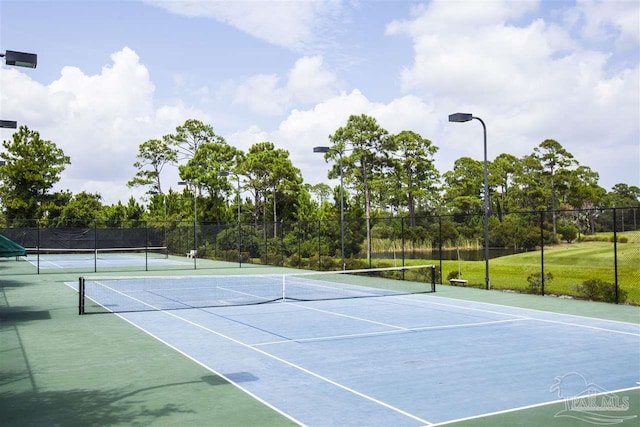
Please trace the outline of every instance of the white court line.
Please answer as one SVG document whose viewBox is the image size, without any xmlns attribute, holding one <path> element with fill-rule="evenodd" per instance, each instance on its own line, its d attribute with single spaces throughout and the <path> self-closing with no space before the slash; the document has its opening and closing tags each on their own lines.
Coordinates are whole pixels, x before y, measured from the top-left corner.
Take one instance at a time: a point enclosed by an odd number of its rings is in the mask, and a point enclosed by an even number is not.
<svg viewBox="0 0 640 427">
<path fill-rule="evenodd" d="M 251 345 L 239 341 L 209 329 L 197 323 L 195 323 L 169 312 L 163 312 L 163 313 L 188 323 L 243 346 L 251 349 L 318 378 L 377 403 L 394 410 L 396 409 L 389 405 L 383 403 L 332 381 L 306 369 L 256 348 L 253 346 L 271 344 L 269 343 L 263 343 Z M 498 314 L 505 316 L 515 317 L 515 319 L 487 322 L 456 325 L 446 325 L 438 327 L 425 327 L 432 329 L 441 329 L 466 326 L 470 326 L 494 323 L 502 323 L 529 320 L 546 321 L 535 317 L 519 316 L 513 314 L 452 304 L 439 303 L 431 301 L 418 300 L 405 297 L 393 297 L 413 302 L 417 302 L 452 307 L 464 310 L 475 311 Z M 124 320 L 145 332 L 214 373 L 222 377 L 240 389 L 264 403 L 275 410 L 293 420 L 290 416 L 258 398 L 239 385 L 225 377 L 199 361 L 172 346 L 141 327 L 123 317 Z M 434 424 L 420 419 L 399 409 L 398 412 L 425 423 L 432 426 L 439 425 L 446 425 L 455 422 L 522 410 L 524 409 L 547 405 L 555 402 L 543 403 L 516 408 L 455 420 L 446 421 L 441 423 Z M 477 303 L 480 304 L 501 307 L 524 311 L 525 310 L 548 314 L 565 316 L 580 317 L 591 320 L 600 321 L 610 321 L 605 319 L 600 319 L 581 316 L 568 315 L 538 310 L 487 303 Z M 637 334 L 618 331 L 567 322 L 550 320 L 547 322 L 564 324 L 572 326 L 590 328 L 610 332 L 619 333 L 623 333 L 635 336 Z M 323 337 L 325 338 L 305 339 L 304 341 L 309 341 L 323 339 L 331 339 L 331 337 Z M 276 344 L 283 342 L 302 341 L 304 340 L 289 340 L 272 343 Z M 403 333 L 399 330 L 397 331 L 388 331 L 383 333 Z M 611 321 L 624 324 L 635 325 L 634 323 Z M 407 331 L 420 330 L 426 328 L 414 328 Z M 152 305 L 139 301 L 143 304 L 152 307 Z M 333 338 L 340 338 L 340 335 Z"/>
<path fill-rule="evenodd" d="M 465 421 L 476 419 L 489 417 L 519 411 L 541 407 L 566 402 L 567 399 L 561 399 L 542 403 L 529 405 L 510 409 L 477 415 L 469 417 L 446 421 L 438 423 L 432 425 L 432 427 L 442 426 Z M 615 394 L 622 393 L 627 391 L 640 390 L 640 387 L 630 387 L 627 388 L 599 393 L 594 394 L 593 396 L 597 396 L 605 394 Z M 573 398 L 569 398 L 570 401 Z"/>
<path fill-rule="evenodd" d="M 65 267 L 56 263 L 52 261 L 49 261 L 45 259 L 42 259 L 38 260 L 40 261 L 36 260 L 33 262 L 31 260 L 27 261 L 32 264 L 34 267 L 39 268 L 46 268 L 48 267 L 44 267 L 40 264 L 45 264 L 53 266 L 53 267 L 62 269 L 65 268 Z"/>
<path fill-rule="evenodd" d="M 530 319 L 542 322 L 558 324 L 567 326 L 571 326 L 607 332 L 616 334 L 627 335 L 638 337 L 640 337 L 640 333 L 629 332 L 612 329 L 597 327 L 595 326 L 583 325 L 576 323 L 560 321 L 551 320 L 545 319 L 532 318 Z"/>
<path fill-rule="evenodd" d="M 405 296 L 391 297 L 391 298 L 401 299 L 414 302 L 451 307 L 464 310 L 475 311 L 514 317 L 525 318 L 542 322 L 553 323 L 607 332 L 618 334 L 635 336 L 640 337 L 640 333 L 629 332 L 612 329 L 586 325 L 577 323 L 554 320 L 543 319 L 535 317 L 506 313 L 498 311 L 469 307 L 462 305 L 440 303 L 426 300 L 408 298 Z M 640 327 L 640 325 L 626 322 L 615 321 L 568 314 L 545 311 L 532 309 L 480 302 L 472 302 L 476 304 L 483 304 L 513 309 L 517 310 L 530 311 L 558 316 L 567 316 L 591 320 L 594 321 L 613 322 Z"/>
<path fill-rule="evenodd" d="M 269 298 L 255 295 L 255 294 L 248 293 L 233 289 L 224 287 L 215 287 L 221 289 L 222 289 L 229 292 L 248 296 L 259 299 L 266 302 L 273 301 L 282 301 L 282 295 L 279 295 L 278 298 Z"/>
<path fill-rule="evenodd" d="M 540 313 L 572 317 L 583 319 L 606 322 L 616 323 L 633 326 L 640 327 L 640 323 L 629 322 L 602 318 L 592 317 L 574 314 L 557 312 L 516 306 L 493 303 L 477 301 L 458 299 L 436 295 L 437 294 L 431 294 L 428 296 L 446 300 L 460 302 L 472 303 L 503 308 L 509 308 L 518 310 L 529 311 Z M 474 309 L 470 307 L 465 307 L 457 305 L 456 307 Z M 442 303 L 433 303 L 436 304 L 446 305 Z M 411 301 L 417 301 L 415 300 L 407 299 Z M 501 314 L 507 314 L 506 312 Z"/>
<path fill-rule="evenodd" d="M 394 328 L 403 331 L 409 330 L 409 328 L 376 321 L 355 316 L 348 315 L 327 310 L 320 309 L 299 304 L 296 304 L 296 307 L 299 307 L 310 310 L 330 314 L 334 316 L 341 317 L 350 318 L 348 319 L 356 320 L 388 327 Z"/>
<path fill-rule="evenodd" d="M 410 328 L 404 328 L 401 330 L 396 330 L 372 332 L 329 336 L 309 338 L 283 340 L 267 342 L 253 344 L 251 345 L 258 346 L 288 343 L 294 342 L 298 343 L 307 342 L 326 341 L 331 340 L 378 336 L 397 334 L 401 334 L 411 332 L 417 332 L 433 330 L 440 330 L 465 327 L 483 326 L 502 323 L 510 323 L 531 320 L 526 318 L 520 319 L 513 319 L 493 321 L 448 325 L 430 326 Z"/>
<path fill-rule="evenodd" d="M 232 380 L 225 375 L 215 370 L 210 366 L 176 347 L 158 336 L 120 314 L 114 313 L 119 317 L 136 328 L 147 334 L 200 366 L 220 377 L 258 401 L 297 424 L 304 427 L 306 425 L 282 410 L 266 401 L 253 393 L 236 382 Z"/>
<path fill-rule="evenodd" d="M 432 425 L 432 423 L 391 405 L 346 386 L 321 375 L 294 363 L 231 337 L 210 329 L 205 326 L 159 308 L 130 296 L 126 295 L 128 297 L 167 315 L 177 319 L 225 339 L 252 350 L 277 361 L 321 380 L 344 390 L 362 398 L 370 401 L 393 411 L 412 419 L 428 425 Z M 109 286 L 96 282 L 102 286 L 111 289 Z M 121 293 L 115 289 L 115 292 Z"/>
<path fill-rule="evenodd" d="M 379 291 L 384 291 L 384 289 L 365 287 L 346 283 L 334 282 L 330 282 L 314 279 L 305 279 L 308 281 L 298 281 L 288 282 L 287 286 L 291 287 L 314 288 L 319 288 L 341 292 L 346 295 L 349 294 L 356 296 L 368 296 L 372 294 L 372 292 Z M 383 294 L 376 294 L 373 296 L 386 296 Z M 406 293 L 402 293 L 402 295 L 406 295 Z M 364 287 L 367 291 L 363 290 Z"/>
<path fill-rule="evenodd" d="M 432 425 L 432 423 L 391 405 L 346 386 L 303 367 L 299 365 L 250 345 L 231 337 L 225 335 L 204 326 L 198 323 L 189 320 L 175 314 L 164 311 L 164 313 L 168 315 L 223 338 L 259 353 L 314 377 L 356 395 L 407 417 L 428 425 Z"/>
</svg>

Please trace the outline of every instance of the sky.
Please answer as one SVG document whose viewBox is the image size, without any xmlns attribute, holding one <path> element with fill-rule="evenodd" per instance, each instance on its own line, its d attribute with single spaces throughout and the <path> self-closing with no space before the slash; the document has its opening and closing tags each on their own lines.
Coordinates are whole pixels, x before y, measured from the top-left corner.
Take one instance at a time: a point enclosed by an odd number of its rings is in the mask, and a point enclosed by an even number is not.
<svg viewBox="0 0 640 427">
<path fill-rule="evenodd" d="M 456 159 L 466 156 L 483 161 L 483 134 L 480 122 L 450 123 L 447 115 L 457 112 L 471 113 L 486 122 L 488 161 L 505 152 L 519 157 L 530 154 L 544 139 L 556 139 L 578 162 L 600 174 L 599 185 L 609 191 L 617 183 L 640 186 L 640 3 L 636 0 L 536 1 L 532 0 L 334 1 L 91 1 L 0 0 L 0 49 L 37 53 L 37 69 L 0 66 L 0 118 L 17 122 L 39 132 L 42 138 L 54 142 L 71 160 L 55 189 L 101 194 L 103 203 L 127 202 L 131 196 L 142 202 L 146 188 L 128 188 L 140 143 L 172 133 L 189 118 L 211 125 L 228 143 L 246 151 L 256 142 L 269 141 L 287 150 L 306 183 L 327 182 L 328 164 L 311 148 L 330 144 L 328 138 L 354 114 L 368 114 L 391 133 L 414 130 L 438 147 L 434 162 L 441 173 L 451 170 Z M 163 189 L 179 190 L 177 167 L 167 167 L 161 178 Z M 0 128 L 0 139 L 9 140 L 14 130 Z"/>
</svg>

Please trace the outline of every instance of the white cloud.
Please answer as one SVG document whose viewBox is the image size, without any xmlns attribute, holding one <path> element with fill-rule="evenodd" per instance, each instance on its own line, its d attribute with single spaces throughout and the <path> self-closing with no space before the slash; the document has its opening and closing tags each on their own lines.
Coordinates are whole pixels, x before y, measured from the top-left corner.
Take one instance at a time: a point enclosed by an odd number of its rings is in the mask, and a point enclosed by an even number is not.
<svg viewBox="0 0 640 427">
<path fill-rule="evenodd" d="M 434 101 L 435 109 L 444 121 L 449 113 L 460 111 L 471 112 L 487 121 L 489 138 L 489 158 L 505 151 L 517 155 L 527 154 L 545 138 L 554 138 L 574 154 L 581 163 L 598 170 L 605 167 L 638 170 L 639 75 L 637 60 L 628 68 L 611 67 L 611 59 L 616 52 L 596 50 L 591 43 L 576 37 L 575 28 L 564 29 L 560 25 L 538 18 L 527 22 L 525 13 L 534 2 L 450 2 L 434 1 L 426 7 L 416 8 L 412 20 L 392 23 L 387 26 L 387 35 L 406 34 L 412 39 L 415 54 L 414 63 L 402 71 L 403 90 Z M 579 4 L 580 9 L 567 11 L 563 18 L 573 17 L 574 24 L 593 34 L 604 29 L 620 38 L 629 33 L 627 21 L 617 7 L 619 2 L 588 2 Z M 482 144 L 464 144 L 472 138 L 477 140 L 478 130 L 469 125 L 452 128 L 442 123 L 441 153 L 450 148 L 461 149 L 456 155 L 471 155 L 478 158 Z M 600 157 L 608 150 L 607 164 Z M 577 18 L 581 13 L 592 18 L 583 19 Z M 631 16 L 638 14 L 637 2 Z"/>
<path fill-rule="evenodd" d="M 226 138 L 227 143 L 240 149 L 246 152 L 253 145 L 260 142 L 270 141 L 270 137 L 269 133 L 259 128 L 258 126 L 253 125 L 244 130 L 233 133 Z"/>
<path fill-rule="evenodd" d="M 260 74 L 252 76 L 237 87 L 233 103 L 246 106 L 254 113 L 267 116 L 276 116 L 284 114 L 294 106 L 300 105 L 305 106 L 325 100 L 336 93 L 342 84 L 334 73 L 324 68 L 322 56 L 299 58 L 288 73 L 286 83 L 280 85 L 281 78 L 274 74 Z"/>
<path fill-rule="evenodd" d="M 247 106 L 252 112 L 270 116 L 283 114 L 290 103 L 290 98 L 285 89 L 278 87 L 279 78 L 273 74 L 270 75 L 260 74 L 249 78 L 241 85 L 237 88 L 234 103 Z"/>
<path fill-rule="evenodd" d="M 252 1 L 248 0 L 234 1 L 220 1 L 184 0 L 182 1 L 146 1 L 148 3 L 164 9 L 173 13 L 193 17 L 204 17 L 211 18 L 227 24 L 255 37 L 275 45 L 284 47 L 293 51 L 301 52 L 323 43 L 321 36 L 326 25 L 331 25 L 331 18 L 340 12 L 340 1 Z"/>
<path fill-rule="evenodd" d="M 170 133 L 189 117 L 207 122 L 231 144 L 246 151 L 255 142 L 270 141 L 290 151 L 292 160 L 308 183 L 325 182 L 328 168 L 320 155 L 311 153 L 314 146 L 330 144 L 328 137 L 353 114 L 367 114 L 376 118 L 381 126 L 394 133 L 411 128 L 439 147 L 435 164 L 441 172 L 451 169 L 455 159 L 465 156 L 482 159 L 482 134 L 478 123 L 461 125 L 446 122 L 447 115 L 456 111 L 473 112 L 487 122 L 490 159 L 500 153 L 528 154 L 545 138 L 555 138 L 583 164 L 591 167 L 609 180 L 602 183 L 607 189 L 619 181 L 638 186 L 639 157 L 640 75 L 636 54 L 611 67 L 611 61 L 619 52 L 603 50 L 599 44 L 580 38 L 584 34 L 605 34 L 610 40 L 608 46 L 628 49 L 627 41 L 637 35 L 624 13 L 605 6 L 610 2 L 587 2 L 553 15 L 559 22 L 530 17 L 538 2 L 432 2 L 414 7 L 411 20 L 391 22 L 387 27 L 388 36 L 403 36 L 414 48 L 414 59 L 400 74 L 403 92 L 384 102 L 377 102 L 358 89 L 355 81 L 348 87 L 320 56 L 302 56 L 286 71 L 279 74 L 255 74 L 240 83 L 227 78 L 214 88 L 175 73 L 179 99 L 159 106 L 148 70 L 134 51 L 125 47 L 112 55 L 109 63 L 93 76 L 76 67 L 64 67 L 54 82 L 40 83 L 30 79 L 31 71 L 0 67 L 0 115 L 39 131 L 44 139 L 53 140 L 73 161 L 64 173 L 59 188 L 100 193 L 108 204 L 142 194 L 142 190 L 126 188 L 126 182 L 135 175 L 133 164 L 140 143 Z M 176 168 L 169 168 L 162 182 L 166 189 L 178 180 Z M 314 38 L 293 27 L 292 34 L 304 43 Z M 188 2 L 174 7 L 208 7 L 206 2 Z M 3 140 L 12 135 L 5 128 L 0 133 Z M 232 8 L 231 2 L 221 2 L 220 8 Z M 264 19 L 275 23 L 272 12 Z M 193 105 L 206 105 L 206 112 Z M 269 26 L 259 29 L 267 35 Z M 379 75 L 382 82 L 391 77 Z"/>
<path fill-rule="evenodd" d="M 319 102 L 324 100 L 335 94 L 337 90 L 342 84 L 338 79 L 335 73 L 324 68 L 323 59 L 320 55 L 309 57 L 303 57 L 297 60 L 293 68 L 289 71 L 287 85 L 287 90 L 292 96 L 295 99 L 306 105 Z"/>
<path fill-rule="evenodd" d="M 417 97 L 410 95 L 385 103 L 371 101 L 358 90 L 347 93 L 343 93 L 326 100 L 307 110 L 293 110 L 286 119 L 281 122 L 277 130 L 268 135 L 279 146 L 287 149 L 294 164 L 302 170 L 302 174 L 306 182 L 315 183 L 327 180 L 328 168 L 321 155 L 312 153 L 313 146 L 331 146 L 329 138 L 338 128 L 345 125 L 350 115 L 367 114 L 377 119 L 379 125 L 394 134 L 406 129 L 410 129 L 422 134 L 426 138 L 431 138 L 437 126 L 437 117 L 433 114 L 431 106 L 426 104 Z"/>
<path fill-rule="evenodd" d="M 129 195 L 137 196 L 142 192 L 137 189 L 128 189 L 125 185 L 136 173 L 133 167 L 140 144 L 148 139 L 155 138 L 171 132 L 188 118 L 198 118 L 208 122 L 208 115 L 181 102 L 154 108 L 154 86 L 149 77 L 148 71 L 134 51 L 126 47 L 111 56 L 112 63 L 102 68 L 100 74 L 86 75 L 80 68 L 64 66 L 58 79 L 46 85 L 35 82 L 24 73 L 15 69 L 0 69 L 2 84 L 1 96 L 2 114 L 40 133 L 42 138 L 53 142 L 71 158 L 71 163 L 62 174 L 58 189 L 68 189 L 75 193 L 83 191 L 100 193 L 107 204 L 120 200 L 126 201 Z M 3 132 L 3 139 L 11 136 Z"/>
<path fill-rule="evenodd" d="M 637 47 L 640 42 L 640 9 L 637 1 L 629 0 L 612 0 L 606 1 L 578 0 L 576 9 L 579 15 L 583 17 L 584 21 L 582 32 L 584 36 L 594 40 L 601 39 L 612 39 L 621 48 L 629 48 L 637 50 Z"/>
</svg>

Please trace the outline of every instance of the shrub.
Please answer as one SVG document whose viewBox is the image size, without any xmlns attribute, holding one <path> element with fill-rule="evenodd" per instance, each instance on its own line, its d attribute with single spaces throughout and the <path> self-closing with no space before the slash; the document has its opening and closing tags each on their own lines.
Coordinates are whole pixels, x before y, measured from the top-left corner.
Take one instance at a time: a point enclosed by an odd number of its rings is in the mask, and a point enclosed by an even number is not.
<svg viewBox="0 0 640 427">
<path fill-rule="evenodd" d="M 578 228 L 572 224 L 569 223 L 558 226 L 558 231 L 562 239 L 569 243 L 570 243 L 578 237 Z"/>
<path fill-rule="evenodd" d="M 620 243 L 628 243 L 628 237 L 626 236 L 621 236 L 617 238 L 617 242 Z M 609 238 L 609 242 L 613 243 L 615 239 L 614 240 L 614 236 L 610 236 Z"/>
<path fill-rule="evenodd" d="M 615 284 L 598 279 L 591 279 L 576 286 L 577 293 L 586 298 L 591 300 L 607 302 L 615 302 Z M 620 303 L 626 301 L 627 296 L 627 292 L 621 289 L 618 289 L 618 299 Z"/>
<path fill-rule="evenodd" d="M 313 269 L 326 270 L 334 270 L 339 268 L 340 261 L 332 257 L 325 256 L 321 256 L 318 259 L 318 255 L 314 255 L 309 258 L 309 267 Z"/>
<path fill-rule="evenodd" d="M 371 238 L 389 239 L 393 238 L 394 234 L 394 230 L 391 226 L 384 224 L 379 224 L 381 225 L 376 225 L 372 227 L 371 232 Z"/>
<path fill-rule="evenodd" d="M 302 260 L 299 255 L 295 254 L 294 254 L 285 260 L 285 265 L 291 267 L 301 267 L 302 265 Z"/>
<path fill-rule="evenodd" d="M 345 259 L 346 268 L 349 269 L 364 269 L 369 268 L 369 264 L 367 260 L 366 259 L 354 258 L 349 258 Z"/>
<path fill-rule="evenodd" d="M 197 257 L 200 258 L 206 258 L 210 256 L 209 252 L 209 248 L 206 244 L 204 245 L 199 245 L 197 251 Z"/>
<path fill-rule="evenodd" d="M 421 244 L 426 241 L 429 241 L 430 237 L 429 232 L 420 226 L 415 226 L 409 228 L 405 230 L 405 239 L 416 244 Z"/>
<path fill-rule="evenodd" d="M 527 291 L 532 294 L 541 294 L 542 288 L 542 277 L 543 277 L 541 272 L 540 272 L 530 274 L 527 278 L 527 282 L 529 283 Z M 553 278 L 552 272 L 549 272 L 544 274 L 544 281 L 546 285 L 551 282 Z"/>
</svg>

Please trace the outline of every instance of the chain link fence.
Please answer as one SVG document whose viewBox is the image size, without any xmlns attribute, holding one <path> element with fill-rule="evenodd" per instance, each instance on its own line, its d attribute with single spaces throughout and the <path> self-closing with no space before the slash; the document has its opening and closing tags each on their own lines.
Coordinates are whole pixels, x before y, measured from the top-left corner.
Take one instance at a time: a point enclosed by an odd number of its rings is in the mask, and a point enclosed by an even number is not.
<svg viewBox="0 0 640 427">
<path fill-rule="evenodd" d="M 370 240 L 367 241 L 367 223 L 364 219 L 324 220 L 228 224 L 186 221 L 174 222 L 136 222 L 77 224 L 46 226 L 38 221 L 22 221 L 0 229 L 0 233 L 27 248 L 81 249 L 132 248 L 164 247 L 171 256 L 183 258 L 195 254 L 198 259 L 210 259 L 241 264 L 249 263 L 319 270 L 339 270 L 344 262 L 347 269 L 425 264 L 436 264 L 439 283 L 484 288 L 488 274 L 490 288 L 544 295 L 566 296 L 618 303 L 640 304 L 640 231 L 637 207 L 621 208 L 517 212 L 505 214 L 491 214 L 489 218 L 489 270 L 484 258 L 483 216 L 461 214 L 438 216 L 371 218 L 370 223 Z M 199 264 L 195 262 L 169 266 L 157 265 L 154 269 L 216 268 L 215 263 Z"/>
</svg>

